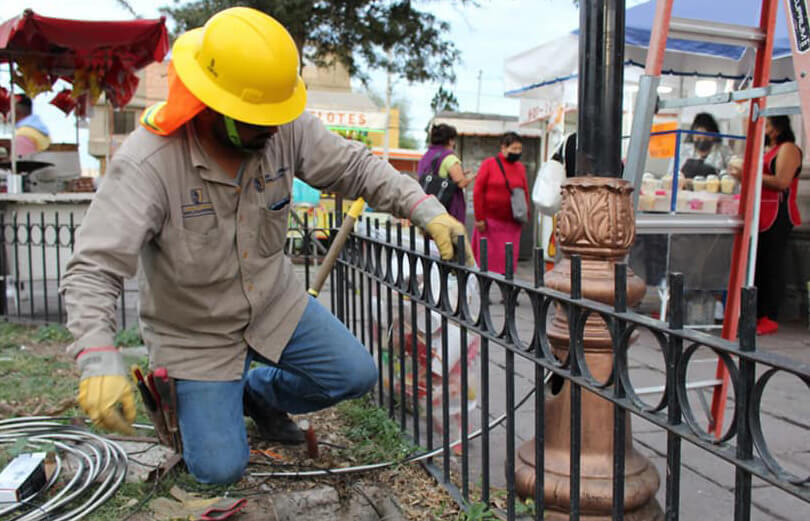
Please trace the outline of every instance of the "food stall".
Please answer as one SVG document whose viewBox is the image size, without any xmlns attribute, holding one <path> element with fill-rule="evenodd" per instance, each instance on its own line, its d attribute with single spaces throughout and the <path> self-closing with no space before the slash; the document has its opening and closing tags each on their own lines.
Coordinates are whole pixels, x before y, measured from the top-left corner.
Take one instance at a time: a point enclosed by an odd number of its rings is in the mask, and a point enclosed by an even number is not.
<svg viewBox="0 0 810 521">
<path fill-rule="evenodd" d="M 643 171 L 647 173 L 638 195 L 637 218 L 637 240 L 629 259 L 631 267 L 646 279 L 649 291 L 644 303 L 657 311 L 666 300 L 666 289 L 661 279 L 667 270 L 684 272 L 687 289 L 700 297 L 687 301 L 687 321 L 713 324 L 713 302 L 705 294 L 725 291 L 728 281 L 733 234 L 743 223 L 736 213 L 739 206 L 733 179 L 722 177 L 726 172 L 714 172 L 689 180 L 677 176 L 686 160 L 680 145 L 690 137 L 688 129 L 697 112 L 710 112 L 719 123 L 720 133 L 717 137 L 736 154 L 743 154 L 748 103 L 730 102 L 703 107 L 663 108 L 656 113 L 652 133 L 659 149 L 650 148 Z M 548 156 L 564 134 L 574 130 L 576 118 L 578 48 L 575 31 L 507 58 L 505 68 L 506 94 L 521 101 L 521 126 L 541 128 L 549 134 Z M 751 50 L 732 45 L 670 38 L 667 42 L 657 96 L 662 102 L 679 98 L 713 96 L 749 86 L 754 57 Z M 623 135 L 629 138 L 640 78 L 643 73 L 655 8 L 655 1 L 644 1 L 626 10 Z M 697 0 L 679 0 L 673 4 L 672 19 L 698 19 L 710 22 L 750 26 L 758 25 L 761 2 L 748 0 L 708 3 Z M 780 4 L 776 25 L 771 72 L 772 83 L 780 83 L 794 78 L 785 12 Z M 794 93 L 768 97 L 768 107 L 798 105 L 798 99 Z M 807 214 L 810 209 L 809 182 L 800 182 L 799 204 Z M 803 126 L 794 121 L 799 146 L 806 150 L 807 137 L 800 134 Z M 793 241 L 802 237 L 800 228 L 793 235 Z M 624 139 L 625 153 L 630 139 Z"/>
<path fill-rule="evenodd" d="M 51 18 L 39 15 L 29 10 L 0 24 L 0 67 L 7 68 L 11 79 L 9 87 L 0 89 L 7 101 L 0 100 L 0 116 L 9 122 L 13 133 L 16 120 L 15 108 L 16 92 L 24 92 L 28 97 L 45 96 L 56 87 L 59 91 L 52 94 L 51 104 L 79 120 L 87 117 L 89 111 L 102 96 L 112 109 L 120 109 L 130 101 L 139 83 L 136 71 L 155 61 L 162 61 L 169 49 L 169 41 L 164 19 L 120 21 L 86 21 Z M 94 184 L 92 179 L 82 178 L 76 144 L 55 144 L 33 156 L 17 157 L 14 135 L 0 142 L 0 147 L 6 151 L 7 161 L 0 160 L 0 177 L 5 183 L 5 190 L 0 189 L 0 221 L 4 246 L 0 254 L 0 263 L 5 289 L 0 292 L 2 313 L 26 311 L 30 318 L 49 318 L 62 311 L 56 290 L 60 275 L 71 252 L 72 238 L 93 197 Z"/>
</svg>

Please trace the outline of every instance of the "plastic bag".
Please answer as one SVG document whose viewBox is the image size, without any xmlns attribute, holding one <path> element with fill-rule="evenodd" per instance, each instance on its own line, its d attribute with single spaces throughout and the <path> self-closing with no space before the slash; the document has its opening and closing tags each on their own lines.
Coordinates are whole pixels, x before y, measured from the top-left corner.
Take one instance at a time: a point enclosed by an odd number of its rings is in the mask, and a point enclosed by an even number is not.
<svg viewBox="0 0 810 521">
<path fill-rule="evenodd" d="M 413 413 L 414 393 L 418 399 L 420 418 L 426 418 L 428 393 L 427 372 L 431 371 L 432 425 L 435 433 L 440 434 L 444 432 L 443 411 L 443 393 L 442 327 L 440 314 L 431 311 L 431 332 L 425 330 L 424 310 L 418 310 L 417 315 L 422 315 L 422 321 L 417 320 L 417 330 L 413 331 L 411 320 L 411 301 L 404 304 L 404 317 L 395 315 L 388 332 L 386 345 L 390 347 L 382 359 L 387 363 L 387 354 L 394 353 L 394 394 L 399 397 L 404 384 L 406 400 L 406 409 Z M 472 426 L 479 395 L 479 364 L 480 336 L 468 333 L 465 346 L 461 340 L 461 329 L 455 324 L 448 322 L 447 327 L 448 347 L 447 351 L 448 387 L 449 431 L 453 440 L 461 438 L 462 393 L 461 384 L 463 366 L 462 361 L 462 349 L 466 348 L 468 379 L 467 397 L 468 429 Z M 413 356 L 417 356 L 417 369 L 416 388 L 414 391 Z M 405 367 L 405 384 L 399 380 L 401 360 Z M 402 322 L 404 344 L 400 344 L 399 326 Z M 383 370 L 384 389 L 388 389 L 387 373 Z M 404 346 L 405 359 L 399 358 Z M 427 345 L 429 340 L 431 348 L 429 359 Z M 414 354 L 414 339 L 416 343 L 416 353 Z"/>
<path fill-rule="evenodd" d="M 532 201 L 538 208 L 540 212 L 546 215 L 554 215 L 559 211 L 561 203 L 561 186 L 566 177 L 565 168 L 558 160 L 550 159 L 543 164 L 538 173 L 532 191 Z"/>
<path fill-rule="evenodd" d="M 478 422 L 475 414 L 479 397 L 480 337 L 468 331 L 466 343 L 462 343 L 461 327 L 449 320 L 447 326 L 448 403 L 450 416 L 450 425 L 444 426 L 442 403 L 443 398 L 442 323 L 441 314 L 430 310 L 430 327 L 428 331 L 425 308 L 405 296 L 401 317 L 399 311 L 399 301 L 396 292 L 392 293 L 391 309 L 392 313 L 390 322 L 388 315 L 387 291 L 383 288 L 382 295 L 372 296 L 372 312 L 373 334 L 382 333 L 382 361 L 383 389 L 388 391 L 390 383 L 388 379 L 389 363 L 393 363 L 393 390 L 395 399 L 400 396 L 404 386 L 406 401 L 406 409 L 413 413 L 414 395 L 418 400 L 419 417 L 423 419 L 427 417 L 427 376 L 429 370 L 432 378 L 432 424 L 435 433 L 442 434 L 446 427 L 451 434 L 451 442 L 461 438 L 462 402 L 461 388 L 462 362 L 462 348 L 467 351 L 468 387 L 467 393 L 468 433 Z M 480 291 L 475 277 L 467 277 L 466 304 L 474 315 L 480 307 Z M 427 277 L 435 299 L 439 298 L 441 290 L 439 269 L 434 265 Z M 448 297 L 455 307 L 459 295 L 457 278 L 451 274 L 447 281 Z M 418 289 L 422 290 L 426 281 L 421 262 L 417 262 L 414 274 Z M 402 267 L 404 280 L 410 282 L 410 264 L 406 261 Z M 398 258 L 392 255 L 391 264 L 394 273 L 399 273 Z M 416 389 L 413 384 L 414 356 L 417 362 Z M 372 235 L 379 239 L 386 237 L 384 231 L 372 231 Z M 412 312 L 416 305 L 416 330 L 413 329 Z M 402 241 L 406 247 L 411 248 L 409 233 Z M 401 364 L 404 364 L 405 382 L 400 381 Z M 421 234 L 416 233 L 416 244 L 421 245 L 423 240 Z M 378 299 L 383 317 L 377 316 Z M 438 257 L 435 245 L 431 244 L 431 252 Z M 460 444 L 453 449 L 460 451 Z M 428 356 L 428 341 L 431 348 Z M 381 259 L 386 262 L 384 254 Z"/>
</svg>

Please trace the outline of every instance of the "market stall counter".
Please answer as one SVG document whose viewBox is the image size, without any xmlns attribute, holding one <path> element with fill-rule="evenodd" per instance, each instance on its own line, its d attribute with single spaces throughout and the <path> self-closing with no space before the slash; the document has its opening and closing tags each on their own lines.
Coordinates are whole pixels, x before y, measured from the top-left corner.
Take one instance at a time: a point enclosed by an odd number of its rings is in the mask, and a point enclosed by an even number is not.
<svg viewBox="0 0 810 521">
<path fill-rule="evenodd" d="M 671 139 L 671 153 L 663 160 L 653 154 L 653 146 L 646 165 L 652 170 L 643 175 L 637 199 L 637 239 L 630 253 L 630 266 L 654 291 L 648 291 L 648 296 L 657 296 L 644 301 L 655 301 L 654 311 L 665 318 L 668 292 L 665 276 L 669 271 L 683 273 L 686 290 L 686 323 L 692 326 L 713 326 L 722 316 L 724 298 L 729 278 L 734 235 L 742 227 L 743 221 L 739 215 L 740 201 L 740 183 L 728 172 L 733 168 L 741 168 L 741 161 L 734 158 L 720 170 L 700 159 L 691 158 L 681 150 L 681 136 L 709 135 L 714 139 L 732 142 L 744 140 L 742 136 L 675 129 L 670 131 L 654 132 L 653 136 Z"/>
</svg>

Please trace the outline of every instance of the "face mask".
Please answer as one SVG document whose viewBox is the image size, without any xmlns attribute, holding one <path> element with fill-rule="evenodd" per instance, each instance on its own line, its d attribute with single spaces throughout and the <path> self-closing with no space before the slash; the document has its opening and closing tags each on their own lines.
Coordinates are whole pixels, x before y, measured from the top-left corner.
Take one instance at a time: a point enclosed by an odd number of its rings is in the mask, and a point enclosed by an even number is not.
<svg viewBox="0 0 810 521">
<path fill-rule="evenodd" d="M 695 146 L 698 151 L 702 152 L 706 152 L 710 151 L 713 145 L 713 142 L 709 140 L 696 140 L 695 142 Z"/>
<path fill-rule="evenodd" d="M 235 148 L 244 152 L 256 152 L 260 151 L 265 147 L 266 143 L 272 136 L 272 133 L 266 137 L 260 137 L 250 142 L 243 142 L 236 126 L 236 122 L 231 118 L 227 116 L 223 116 L 226 131 L 229 143 Z"/>
<path fill-rule="evenodd" d="M 507 162 L 513 163 L 519 161 L 521 157 L 522 153 L 508 153 L 506 157 Z"/>
</svg>

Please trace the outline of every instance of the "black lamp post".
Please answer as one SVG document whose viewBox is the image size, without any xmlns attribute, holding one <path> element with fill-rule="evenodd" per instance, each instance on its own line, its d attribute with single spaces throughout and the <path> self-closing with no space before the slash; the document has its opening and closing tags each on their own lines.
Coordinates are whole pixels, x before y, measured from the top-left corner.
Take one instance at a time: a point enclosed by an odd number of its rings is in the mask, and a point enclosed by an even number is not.
<svg viewBox="0 0 810 521">
<path fill-rule="evenodd" d="M 578 115 L 576 169 L 576 176 L 592 175 L 602 177 L 620 177 L 622 173 L 621 154 L 623 78 L 625 27 L 625 0 L 580 0 Z"/>
</svg>

